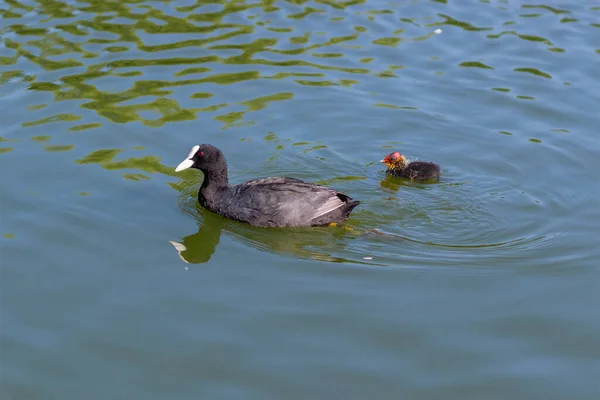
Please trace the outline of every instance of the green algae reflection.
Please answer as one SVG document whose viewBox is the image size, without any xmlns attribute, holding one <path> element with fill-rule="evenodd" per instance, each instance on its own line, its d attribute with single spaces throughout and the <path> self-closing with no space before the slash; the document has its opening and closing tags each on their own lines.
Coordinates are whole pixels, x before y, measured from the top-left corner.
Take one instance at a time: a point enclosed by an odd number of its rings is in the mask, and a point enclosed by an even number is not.
<svg viewBox="0 0 600 400">
<path fill-rule="evenodd" d="M 57 0 L 38 0 L 35 7 L 12 0 L 1 11 L 5 22 L 5 52 L 0 59 L 1 65 L 16 66 L 19 60 L 29 64 L 27 72 L 12 67 L 2 73 L 0 80 L 27 82 L 29 91 L 52 93 L 55 102 L 75 101 L 81 112 L 48 115 L 34 113 L 22 126 L 28 128 L 55 122 L 68 123 L 67 131 L 79 132 L 101 127 L 101 122 L 72 124 L 90 111 L 113 123 L 140 122 L 151 127 L 159 127 L 170 122 L 195 120 L 199 114 L 229 107 L 235 103 L 215 103 L 214 85 L 238 85 L 252 80 L 275 79 L 289 79 L 292 83 L 306 87 L 352 86 L 360 81 L 352 76 L 369 74 L 386 78 L 396 76 L 389 65 L 385 73 L 376 73 L 366 68 L 357 68 L 345 61 L 353 51 L 363 49 L 361 34 L 369 38 L 367 42 L 395 48 L 403 39 L 404 29 L 397 29 L 382 37 L 372 37 L 367 26 L 355 26 L 336 34 L 299 30 L 298 21 L 315 18 L 315 14 L 343 11 L 368 15 L 370 21 L 379 16 L 394 14 L 394 9 L 370 9 L 367 0 L 317 0 L 310 6 L 307 1 L 288 0 L 290 7 L 268 0 L 245 2 L 214 0 L 187 5 L 169 3 L 170 7 L 157 7 L 154 3 L 134 0 L 115 2 L 92 0 L 67 4 Z M 248 111 L 260 110 L 273 101 L 288 101 L 294 96 L 264 93 L 259 98 L 238 100 L 236 104 L 248 105 Z M 227 125 L 244 122 L 245 115 L 238 111 L 225 110 L 211 117 Z M 31 25 L 24 15 L 35 12 L 44 19 L 43 27 Z M 440 16 L 446 21 L 439 24 L 456 24 L 470 30 L 479 29 L 446 16 Z M 193 94 L 187 93 L 185 98 L 194 101 L 184 103 L 177 94 L 185 87 L 194 87 Z M 274 27 L 270 13 L 284 14 Z M 168 79 L 155 79 L 156 71 L 174 70 L 162 75 Z M 403 24 L 417 25 L 413 18 L 405 18 Z M 337 73 L 335 80 L 325 75 L 330 71 Z M 344 17 L 332 16 L 331 21 L 343 21 Z M 48 79 L 48 71 L 61 71 Z"/>
<path fill-rule="evenodd" d="M 125 149 L 104 149 L 94 151 L 80 159 L 74 161 L 78 164 L 96 164 L 107 170 L 122 170 L 127 169 L 140 170 L 150 174 L 157 173 L 163 174 L 171 176 L 175 176 L 174 168 L 163 165 L 160 161 L 160 157 L 153 156 L 135 157 L 119 160 L 114 160 L 118 155 L 122 153 Z M 124 173 L 123 178 L 136 181 L 150 179 L 147 175 L 136 173 Z"/>
</svg>

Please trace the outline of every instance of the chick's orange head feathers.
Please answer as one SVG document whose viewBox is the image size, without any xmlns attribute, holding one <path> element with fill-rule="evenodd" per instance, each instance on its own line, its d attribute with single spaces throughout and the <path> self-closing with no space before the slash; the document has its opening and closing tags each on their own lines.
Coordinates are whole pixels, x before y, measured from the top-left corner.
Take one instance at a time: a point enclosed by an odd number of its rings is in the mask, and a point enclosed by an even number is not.
<svg viewBox="0 0 600 400">
<path fill-rule="evenodd" d="M 391 153 L 381 160 L 382 163 L 384 163 L 389 166 L 396 164 L 403 156 L 400 153 L 396 151 Z"/>
</svg>

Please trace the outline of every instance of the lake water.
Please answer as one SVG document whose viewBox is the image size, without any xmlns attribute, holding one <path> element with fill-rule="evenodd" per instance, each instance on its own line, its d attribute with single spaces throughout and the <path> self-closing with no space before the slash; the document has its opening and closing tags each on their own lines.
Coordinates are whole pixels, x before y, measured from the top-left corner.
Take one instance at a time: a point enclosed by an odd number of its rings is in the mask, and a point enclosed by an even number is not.
<svg viewBox="0 0 600 400">
<path fill-rule="evenodd" d="M 1 348 L 2 399 L 321 399 L 600 399 L 600 112 L 600 1 L 455 1 L 299 0 L 277 1 L 7 0 L 0 2 L 0 180 Z M 203 177 L 197 169 L 175 174 L 174 167 L 199 143 L 213 143 L 226 153 L 232 182 L 282 174 L 329 185 L 361 201 L 344 227 L 289 230 L 260 229 L 222 219 L 197 206 L 196 194 Z M 387 177 L 379 160 L 393 150 L 441 164 L 443 173 L 439 184 L 417 184 Z"/>
</svg>

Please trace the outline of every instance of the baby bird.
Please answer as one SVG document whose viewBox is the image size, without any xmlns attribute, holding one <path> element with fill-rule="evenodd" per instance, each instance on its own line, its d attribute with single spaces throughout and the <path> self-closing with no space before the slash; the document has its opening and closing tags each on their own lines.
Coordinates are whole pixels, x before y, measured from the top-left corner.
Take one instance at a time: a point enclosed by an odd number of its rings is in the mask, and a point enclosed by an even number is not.
<svg viewBox="0 0 600 400">
<path fill-rule="evenodd" d="M 393 176 L 405 178 L 415 181 L 437 180 L 441 173 L 439 165 L 433 162 L 417 161 L 408 162 L 405 156 L 398 152 L 392 152 L 380 161 L 388 167 L 386 173 Z"/>
</svg>

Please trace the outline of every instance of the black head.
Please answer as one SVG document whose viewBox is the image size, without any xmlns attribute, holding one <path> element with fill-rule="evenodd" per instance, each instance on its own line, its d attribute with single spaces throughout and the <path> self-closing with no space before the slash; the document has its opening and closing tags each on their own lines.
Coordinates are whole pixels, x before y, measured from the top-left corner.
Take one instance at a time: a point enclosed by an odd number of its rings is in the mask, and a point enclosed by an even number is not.
<svg viewBox="0 0 600 400">
<path fill-rule="evenodd" d="M 205 172 L 210 169 L 218 168 L 222 168 L 225 164 L 224 158 L 222 152 L 217 148 L 209 144 L 202 144 L 200 145 L 195 145 L 191 150 L 186 159 L 177 166 L 175 170 L 177 172 L 190 168 L 194 168 L 199 169 Z"/>
</svg>

